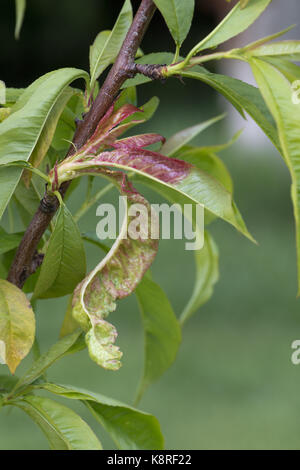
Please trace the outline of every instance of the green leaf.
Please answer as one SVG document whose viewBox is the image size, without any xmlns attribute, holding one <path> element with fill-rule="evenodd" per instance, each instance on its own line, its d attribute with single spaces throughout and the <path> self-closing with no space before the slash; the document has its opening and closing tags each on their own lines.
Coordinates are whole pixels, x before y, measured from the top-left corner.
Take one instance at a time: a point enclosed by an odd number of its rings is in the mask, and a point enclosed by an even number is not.
<svg viewBox="0 0 300 470">
<path fill-rule="evenodd" d="M 34 292 L 34 298 L 45 298 L 60 297 L 72 293 L 80 281 L 84 278 L 86 271 L 86 261 L 84 248 L 80 233 L 72 215 L 63 203 L 59 210 L 54 230 L 50 238 L 49 243 L 38 280 Z"/>
<path fill-rule="evenodd" d="M 7 364 L 13 375 L 21 360 L 27 355 L 31 348 L 34 340 L 35 330 L 35 318 L 30 304 L 25 294 L 18 288 L 12 284 L 4 280 L 0 280 L 0 341 L 2 361 Z"/>
<path fill-rule="evenodd" d="M 292 84 L 295 81 L 300 79 L 300 67 L 297 65 L 285 59 L 274 57 L 265 57 L 264 60 L 276 67 Z"/>
<path fill-rule="evenodd" d="M 142 395 L 147 387 L 152 383 L 160 378 L 163 373 L 171 366 L 175 359 L 181 342 L 181 330 L 178 322 L 171 305 L 165 293 L 156 283 L 149 279 L 144 278 L 137 288 L 136 293 L 144 327 L 145 344 L 144 361 L 144 370 L 137 396 L 137 402 L 141 399 Z"/>
<path fill-rule="evenodd" d="M 36 145 L 46 123 L 50 113 L 61 94 L 67 85 L 74 80 L 80 78 L 88 79 L 88 74 L 80 70 L 68 68 L 48 73 L 32 84 L 21 96 L 14 108 L 14 112 L 0 124 L 0 164 L 3 164 L 18 160 L 28 161 Z M 22 172 L 21 168 L 2 168 L 0 171 L 0 183 L 1 187 L 0 200 L 0 219 L 16 187 Z"/>
<path fill-rule="evenodd" d="M 17 248 L 21 241 L 23 236 L 23 233 L 15 233 L 9 234 L 6 232 L 1 228 L 0 229 L 0 255 L 1 255 Z"/>
<path fill-rule="evenodd" d="M 38 168 L 42 162 L 47 153 L 49 149 L 56 130 L 57 125 L 60 117 L 66 105 L 72 96 L 76 95 L 76 91 L 70 87 L 67 87 L 62 93 L 55 104 L 48 117 L 38 141 L 30 157 L 29 162 L 34 168 Z M 28 186 L 30 182 L 31 178 L 31 173 L 27 171 L 23 173 L 23 179 Z"/>
<path fill-rule="evenodd" d="M 44 389 L 59 396 L 76 400 L 83 400 L 95 417 L 110 435 L 118 448 L 124 450 L 137 450 L 142 449 L 156 450 L 163 449 L 163 437 L 161 433 L 160 425 L 155 417 L 147 413 L 138 410 L 111 398 L 73 386 L 53 384 L 48 383 L 46 384 L 40 384 L 36 387 Z"/>
<path fill-rule="evenodd" d="M 300 61 L 300 41 L 292 40 L 283 41 L 268 44 L 264 44 L 258 47 L 247 50 L 247 56 L 252 57 L 264 58 L 265 57 L 275 57 L 279 58 L 288 59 L 292 61 Z"/>
<path fill-rule="evenodd" d="M 172 36 L 175 42 L 180 47 L 187 35 L 190 29 L 193 17 L 194 12 L 195 4 L 194 0 L 154 0 L 154 2 L 160 11 L 164 18 Z"/>
<path fill-rule="evenodd" d="M 27 189 L 24 182 L 21 178 L 18 184 L 14 193 L 14 199 L 20 209 L 20 214 L 25 225 L 27 226 L 38 207 L 41 199 L 35 190 L 32 184 Z"/>
<path fill-rule="evenodd" d="M 300 135 L 299 131 L 300 113 L 300 106 L 293 103 L 292 96 L 293 91 L 289 82 L 278 70 L 271 65 L 259 59 L 251 59 L 250 63 L 256 80 L 267 104 L 276 122 L 278 130 L 280 142 L 282 150 L 282 154 L 291 174 L 292 184 L 291 193 L 294 210 L 294 214 L 296 226 L 297 261 L 298 271 L 298 296 L 300 293 L 300 216 L 300 155 L 299 151 L 300 145 Z"/>
<path fill-rule="evenodd" d="M 271 41 L 280 37 L 284 35 L 295 27 L 297 25 L 292 25 L 280 31 L 271 35 L 267 36 L 255 41 L 240 49 L 233 49 L 234 53 L 239 53 L 237 54 L 243 53 L 241 54 L 246 53 Z"/>
<path fill-rule="evenodd" d="M 94 134 L 89 140 L 72 159 L 66 159 L 58 165 L 55 174 L 52 170 L 49 175 L 52 185 L 61 184 L 65 181 L 87 174 L 107 174 L 107 168 L 119 169 L 138 174 L 142 178 L 151 180 L 152 184 L 161 184 L 187 197 L 190 203 L 199 204 L 216 216 L 221 218 L 231 224 L 238 230 L 250 239 L 253 240 L 247 229 L 237 208 L 232 199 L 232 195 L 217 181 L 191 164 L 150 151 L 142 148 L 163 140 L 162 136 L 155 134 L 148 134 L 130 137 L 126 139 L 116 140 L 123 130 L 124 125 L 117 126 L 117 123 L 121 124 L 124 119 L 133 114 L 137 110 L 131 105 L 127 105 L 116 112 L 112 108 L 105 120 L 101 121 Z M 96 154 L 97 149 L 101 146 L 115 147 L 113 151 Z M 116 123 L 112 131 L 111 122 Z"/>
<path fill-rule="evenodd" d="M 48 440 L 52 450 L 102 450 L 102 445 L 94 433 L 83 419 L 77 415 L 74 411 L 59 403 L 47 398 L 32 395 L 28 395 L 21 399 L 12 401 L 11 404 L 18 407 L 28 414 L 43 432 Z"/>
<path fill-rule="evenodd" d="M 77 330 L 78 328 L 78 324 L 75 320 L 72 315 L 72 296 L 70 296 L 68 303 L 66 312 L 60 332 L 60 338 L 64 338 L 66 336 L 71 334 Z"/>
<path fill-rule="evenodd" d="M 8 375 L 0 375 L 0 393 L 7 393 L 11 391 L 15 385 L 18 379 L 16 376 Z"/>
<path fill-rule="evenodd" d="M 234 37 L 246 30 L 249 26 L 255 22 L 257 18 L 261 15 L 268 5 L 270 4 L 271 0 L 253 0 L 245 8 L 241 9 L 239 2 L 210 34 L 194 47 L 190 55 L 192 56 L 205 49 L 214 48 Z"/>
<path fill-rule="evenodd" d="M 199 134 L 212 125 L 224 118 L 226 116 L 223 114 L 204 122 L 188 128 L 181 131 L 177 133 L 167 140 L 160 150 L 161 153 L 168 156 L 172 156 L 186 144 L 189 142 Z"/>
<path fill-rule="evenodd" d="M 230 174 L 223 161 L 216 155 L 208 149 L 189 146 L 186 146 L 173 155 L 174 157 L 180 159 L 189 163 L 193 165 L 201 170 L 205 172 L 218 181 L 232 194 L 233 192 L 233 185 L 232 180 Z"/>
<path fill-rule="evenodd" d="M 24 92 L 26 90 L 23 88 L 6 88 L 6 104 L 11 105 L 15 103 L 20 97 Z"/>
<path fill-rule="evenodd" d="M 218 258 L 218 250 L 216 245 L 210 234 L 206 230 L 205 235 L 204 245 L 202 249 L 195 252 L 196 270 L 196 279 L 192 295 L 188 303 L 180 317 L 180 323 L 182 324 L 186 322 L 203 304 L 207 302 L 212 295 L 215 283 L 217 282 L 219 277 Z"/>
<path fill-rule="evenodd" d="M 139 64 L 147 65 L 145 64 L 154 65 L 158 65 L 156 64 L 165 65 L 170 65 L 174 57 L 174 54 L 169 52 L 159 52 L 157 53 L 153 53 L 145 55 L 136 61 Z M 129 79 L 123 84 L 122 89 L 143 84 L 153 81 L 151 80 L 152 79 L 138 73 L 135 78 Z"/>
<path fill-rule="evenodd" d="M 183 77 L 199 80 L 209 85 L 225 96 L 243 116 L 243 109 L 250 115 L 277 148 L 280 152 L 280 145 L 274 121 L 258 89 L 240 80 L 227 76 L 210 73 L 206 69 L 197 67 L 195 71 L 181 72 Z"/>
<path fill-rule="evenodd" d="M 75 351 L 80 349 L 82 345 L 82 342 L 80 337 L 81 333 L 79 327 L 76 331 L 68 335 L 61 339 L 51 347 L 47 352 L 43 354 L 38 358 L 24 375 L 20 379 L 16 385 L 15 390 L 17 390 L 32 383 L 37 379 L 44 374 L 44 373 L 53 363 L 69 354 L 73 353 Z"/>
<path fill-rule="evenodd" d="M 229 141 L 224 143 L 224 144 L 215 145 L 207 146 L 202 146 L 198 147 L 198 149 L 199 151 L 211 154 L 212 153 L 218 153 L 230 147 L 237 141 L 241 134 L 242 134 L 243 130 L 241 130 L 237 132 L 236 133 Z"/>
<path fill-rule="evenodd" d="M 74 134 L 76 130 L 76 119 L 81 119 L 84 112 L 85 100 L 83 92 L 77 89 L 76 92 L 71 98 L 63 110 L 58 121 L 53 138 L 51 143 L 50 152 L 52 152 L 54 157 L 53 165 L 59 159 L 64 158 L 72 141 Z M 61 158 L 59 157 L 61 152 Z M 71 89 L 74 91 L 74 88 Z M 53 152 L 54 148 L 55 152 Z"/>
<path fill-rule="evenodd" d="M 92 89 L 95 83 L 95 82 L 106 68 L 115 61 L 121 47 L 131 24 L 133 15 L 132 13 L 132 9 L 130 0 L 126 0 L 112 31 L 103 31 L 99 33 L 90 49 L 90 65 L 91 87 Z"/>
<path fill-rule="evenodd" d="M 26 6 L 26 0 L 15 0 L 16 16 L 15 35 L 15 39 L 19 39 L 21 29 L 24 17 Z"/>
</svg>

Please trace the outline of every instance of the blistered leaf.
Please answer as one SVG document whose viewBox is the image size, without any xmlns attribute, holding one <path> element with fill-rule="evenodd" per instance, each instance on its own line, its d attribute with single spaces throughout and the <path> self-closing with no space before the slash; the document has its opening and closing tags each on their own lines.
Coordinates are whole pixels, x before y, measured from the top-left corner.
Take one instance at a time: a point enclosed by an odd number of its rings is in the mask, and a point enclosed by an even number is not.
<svg viewBox="0 0 300 470">
<path fill-rule="evenodd" d="M 51 346 L 49 350 L 38 358 L 24 375 L 18 382 L 15 388 L 16 390 L 21 388 L 32 383 L 37 379 L 44 374 L 45 370 L 47 370 L 53 363 L 74 351 L 82 349 L 82 344 L 80 336 L 81 332 L 79 328 L 77 330 L 61 339 L 55 344 Z"/>
<path fill-rule="evenodd" d="M 252 0 L 251 3 L 247 4 L 247 8 L 240 9 L 240 3 L 238 3 L 210 34 L 195 46 L 192 51 L 192 56 L 205 49 L 213 48 L 225 42 L 246 30 L 263 12 L 272 0 Z"/>
<path fill-rule="evenodd" d="M 59 210 L 54 230 L 50 238 L 49 243 L 38 280 L 35 287 L 34 294 L 34 298 L 43 298 L 60 297 L 72 293 L 77 285 L 84 277 L 86 273 L 86 261 L 84 248 L 80 233 L 72 215 L 63 203 Z"/>
<path fill-rule="evenodd" d="M 132 21 L 133 14 L 130 0 L 126 0 L 112 31 L 104 31 L 99 34 L 96 39 L 90 50 L 90 64 L 91 88 L 93 88 L 95 82 L 108 65 L 114 62 L 119 52 Z"/>
<path fill-rule="evenodd" d="M 224 118 L 226 116 L 223 114 L 204 122 L 194 126 L 188 128 L 181 131 L 177 133 L 167 140 L 163 146 L 160 151 L 163 155 L 172 156 L 185 145 L 193 139 L 200 133 L 212 125 Z"/>
<path fill-rule="evenodd" d="M 44 433 L 49 442 L 51 450 L 102 450 L 102 445 L 94 433 L 84 420 L 72 410 L 48 398 L 31 395 L 27 395 L 21 399 L 13 400 L 11 404 L 18 407 L 28 414 Z"/>
<path fill-rule="evenodd" d="M 50 172 L 51 187 L 54 192 L 62 182 L 87 174 L 101 174 L 109 167 L 130 171 L 152 181 L 163 185 L 186 196 L 192 203 L 201 204 L 214 215 L 220 217 L 234 226 L 243 234 L 251 239 L 250 235 L 235 204 L 232 199 L 232 195 L 216 180 L 192 165 L 181 160 L 170 158 L 158 153 L 143 149 L 141 146 L 156 142 L 162 137 L 151 134 L 139 136 L 134 136 L 129 139 L 130 145 L 126 145 L 126 138 L 121 146 L 117 138 L 123 129 L 122 120 L 134 112 L 136 108 L 131 105 L 127 105 L 115 112 L 109 111 L 100 122 L 94 134 L 74 157 L 66 159 L 58 165 L 55 171 Z M 97 154 L 98 149 L 104 149 L 115 146 L 115 151 L 107 151 Z"/>
<path fill-rule="evenodd" d="M 83 400 L 94 416 L 104 428 L 108 432 L 118 448 L 124 450 L 163 449 L 164 446 L 163 439 L 159 423 L 155 417 L 147 413 L 138 410 L 111 398 L 73 386 L 53 384 L 48 383 L 37 386 L 61 397 L 77 400 Z"/>
<path fill-rule="evenodd" d="M 287 79 L 275 68 L 271 65 L 259 59 L 251 59 L 250 63 L 257 82 L 267 104 L 276 122 L 283 156 L 291 174 L 292 182 L 291 192 L 296 226 L 297 261 L 298 271 L 298 293 L 300 293 L 300 228 L 299 224 L 300 212 L 300 152 L 299 154 L 300 142 L 299 126 L 300 118 L 300 106 L 293 101 L 293 89 Z"/>
<path fill-rule="evenodd" d="M 181 324 L 185 323 L 203 304 L 209 300 L 213 292 L 214 286 L 219 277 L 218 258 L 218 250 L 216 245 L 210 234 L 206 230 L 205 235 L 204 245 L 202 249 L 195 252 L 196 270 L 196 278 L 193 292 L 188 303 L 185 308 L 180 317 Z"/>
<path fill-rule="evenodd" d="M 74 80 L 80 78 L 88 78 L 88 74 L 83 71 L 71 68 L 67 68 L 48 73 L 32 84 L 21 96 L 15 106 L 14 111 L 7 119 L 0 124 L 0 164 L 5 164 L 10 162 L 19 160 L 28 161 L 33 151 L 47 121 L 48 117 L 56 102 L 67 85 Z M 21 175 L 22 169 L 15 167 L 0 169 L 0 184 L 1 188 L 0 197 L 0 217 L 2 217 L 4 211 L 15 189 Z"/>
<path fill-rule="evenodd" d="M 26 0 L 15 0 L 16 16 L 15 34 L 15 38 L 18 39 L 19 39 L 21 29 L 24 17 L 26 6 Z"/>
<path fill-rule="evenodd" d="M 154 2 L 160 11 L 164 18 L 172 36 L 176 44 L 180 46 L 185 39 L 190 29 L 193 17 L 194 12 L 195 4 L 194 0 L 154 0 Z"/>
<path fill-rule="evenodd" d="M 18 288 L 12 284 L 4 280 L 0 280 L 0 332 L 1 352 L 2 359 L 8 366 L 11 372 L 14 373 L 21 360 L 27 355 L 31 348 L 34 340 L 35 330 L 35 320 L 32 308 L 25 294 Z"/>
<path fill-rule="evenodd" d="M 151 239 L 151 225 L 154 221 L 150 206 L 143 197 L 138 194 L 127 181 L 125 175 L 121 173 L 110 177 L 118 187 L 122 196 L 126 196 L 125 205 L 125 213 L 121 231 L 111 249 L 105 257 L 77 288 L 74 295 L 73 306 L 73 315 L 78 323 L 87 331 L 86 340 L 91 358 L 101 366 L 108 369 L 115 370 L 119 368 L 122 354 L 114 344 L 117 335 L 116 328 L 103 319 L 110 313 L 116 309 L 115 301 L 131 294 L 153 261 L 157 251 L 158 245 L 158 239 Z M 130 227 L 135 217 L 130 214 L 130 209 L 134 204 L 138 204 L 146 211 L 145 218 L 141 220 L 140 232 L 135 239 L 130 231 Z"/>
<path fill-rule="evenodd" d="M 144 278 L 137 288 L 136 293 L 143 321 L 145 342 L 144 351 L 144 367 L 143 376 L 139 388 L 137 396 L 137 401 L 139 401 L 142 395 L 148 386 L 159 378 L 171 366 L 175 359 L 181 342 L 181 330 L 178 322 L 171 305 L 165 293 L 156 283 L 149 279 Z"/>
</svg>

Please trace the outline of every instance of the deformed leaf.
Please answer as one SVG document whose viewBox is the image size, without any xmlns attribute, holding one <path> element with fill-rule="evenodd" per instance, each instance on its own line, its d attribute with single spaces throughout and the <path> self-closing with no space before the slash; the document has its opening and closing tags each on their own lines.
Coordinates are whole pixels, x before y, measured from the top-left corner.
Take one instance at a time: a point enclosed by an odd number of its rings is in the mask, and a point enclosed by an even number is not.
<svg viewBox="0 0 300 470">
<path fill-rule="evenodd" d="M 1 255 L 10 251 L 18 247 L 18 246 L 22 239 L 23 233 L 16 233 L 8 234 L 4 229 L 0 228 L 0 255 Z"/>
<path fill-rule="evenodd" d="M 110 435 L 118 448 L 124 450 L 144 450 L 163 449 L 164 445 L 163 438 L 159 423 L 155 417 L 147 413 L 138 410 L 111 398 L 73 386 L 47 383 L 38 385 L 38 387 L 65 398 L 84 401 L 92 413 L 104 428 Z"/>
<path fill-rule="evenodd" d="M 125 214 L 120 234 L 108 253 L 96 267 L 82 282 L 75 291 L 73 302 L 73 315 L 78 323 L 87 331 L 86 340 L 91 358 L 101 366 L 108 369 L 115 370 L 121 366 L 120 361 L 122 354 L 114 344 L 117 335 L 116 328 L 103 319 L 110 313 L 116 309 L 115 301 L 128 296 L 135 288 L 154 259 L 158 246 L 158 239 L 151 239 L 149 231 L 154 220 L 154 216 L 151 212 L 150 206 L 143 197 L 138 194 L 127 181 L 125 175 L 118 173 L 110 177 L 120 190 L 122 197 L 126 196 L 125 201 Z M 139 233 L 136 238 L 129 230 L 135 217 L 130 214 L 131 207 L 136 203 L 147 213 L 142 215 L 146 217 L 142 220 L 139 229 Z"/>
<path fill-rule="evenodd" d="M 78 324 L 73 317 L 72 312 L 72 296 L 70 296 L 68 303 L 66 312 L 60 332 L 60 338 L 63 338 L 68 335 L 73 333 L 74 332 L 78 329 Z"/>
<path fill-rule="evenodd" d="M 61 404 L 47 398 L 31 395 L 27 395 L 21 399 L 13 400 L 11 404 L 18 407 L 28 414 L 44 433 L 49 442 L 51 450 L 102 450 L 102 445 L 94 433 L 84 420 L 72 410 Z"/>
<path fill-rule="evenodd" d="M 86 273 L 86 260 L 84 248 L 80 233 L 72 215 L 63 203 L 59 210 L 54 230 L 50 238 L 49 243 L 39 277 L 35 287 L 34 294 L 34 298 L 43 298 L 60 297 L 72 293 L 77 285 L 84 277 Z"/>
<path fill-rule="evenodd" d="M 251 0 L 240 0 L 240 2 L 241 8 L 245 8 L 247 5 Z"/>
<path fill-rule="evenodd" d="M 13 374 L 21 361 L 29 352 L 33 344 L 35 333 L 35 317 L 31 306 L 25 294 L 18 288 L 12 284 L 4 280 L 0 280 L 0 335 L 1 351 L 2 360 L 6 363 Z"/>
<path fill-rule="evenodd" d="M 177 158 L 185 161 L 193 165 L 203 171 L 207 173 L 218 181 L 232 194 L 233 192 L 233 184 L 231 176 L 223 161 L 209 149 L 190 146 L 185 146 L 174 155 Z"/>
<path fill-rule="evenodd" d="M 48 117 L 44 127 L 36 145 L 30 157 L 29 162 L 34 168 L 38 168 L 46 155 L 49 149 L 60 117 L 67 103 L 70 99 L 76 92 L 75 90 L 68 86 L 62 93 L 55 104 Z M 25 171 L 23 175 L 23 179 L 28 187 L 31 179 L 31 172 Z"/>
<path fill-rule="evenodd" d="M 137 401 L 139 401 L 142 395 L 148 386 L 155 381 L 171 366 L 175 359 L 181 342 L 181 330 L 178 322 L 171 305 L 164 291 L 153 281 L 145 277 L 136 289 L 136 294 L 142 317 L 144 328 L 145 345 L 144 348 L 144 370 L 137 396 Z"/>
</svg>

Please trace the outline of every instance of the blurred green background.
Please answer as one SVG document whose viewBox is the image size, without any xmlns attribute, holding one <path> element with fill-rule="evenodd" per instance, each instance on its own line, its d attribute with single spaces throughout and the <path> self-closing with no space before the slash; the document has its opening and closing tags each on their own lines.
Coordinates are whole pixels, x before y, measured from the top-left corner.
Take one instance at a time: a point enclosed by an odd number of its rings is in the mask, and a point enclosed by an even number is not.
<svg viewBox="0 0 300 470">
<path fill-rule="evenodd" d="M 183 332 L 183 342 L 176 362 L 163 378 L 147 391 L 139 407 L 152 413 L 160 420 L 168 449 L 300 449 L 300 368 L 291 364 L 291 343 L 300 337 L 300 321 L 299 302 L 296 298 L 296 268 L 294 226 L 290 197 L 290 177 L 280 157 L 270 146 L 256 146 L 254 141 L 251 147 L 238 143 L 220 155 L 232 173 L 235 186 L 235 198 L 258 245 L 251 244 L 223 222 L 215 222 L 211 228 L 220 249 L 220 278 L 213 297 L 186 325 Z M 93 1 L 83 2 L 29 0 L 25 23 L 19 43 L 13 41 L 14 14 L 10 0 L 4 2 L 4 11 L 0 19 L 0 77 L 9 86 L 24 86 L 47 71 L 64 66 L 88 67 L 88 46 L 100 30 L 111 27 L 122 2 Z M 69 383 L 105 394 L 132 404 L 142 368 L 143 352 L 143 331 L 134 295 L 119 303 L 118 310 L 109 317 L 119 331 L 118 343 L 124 353 L 123 366 L 119 372 L 106 372 L 90 361 L 86 351 L 64 359 L 49 370 L 48 378 L 63 383 Z M 161 133 L 167 137 L 180 129 L 209 118 L 221 112 L 224 106 L 210 89 L 200 83 L 183 85 L 173 80 L 165 84 L 150 84 L 139 88 L 139 100 L 141 104 L 155 94 L 161 98 L 161 106 L 154 117 L 142 130 Z M 184 241 L 161 241 L 159 254 L 153 266 L 153 276 L 165 289 L 177 314 L 182 310 L 192 290 L 194 266 L 192 253 L 184 251 Z M 47 449 L 47 442 L 36 426 L 19 410 L 3 409 L 0 415 L 0 449 Z M 37 308 L 37 333 L 43 352 L 57 340 L 68 299 L 42 301 Z M 172 43 L 160 17 L 156 15 L 152 32 L 148 31 L 144 46 L 145 53 L 161 49 L 161 43 L 170 51 Z M 194 144 L 221 143 L 229 136 L 222 122 L 196 139 Z M 114 448 L 112 443 L 97 423 L 90 418 L 85 408 L 71 401 L 67 404 L 77 410 L 90 424 L 107 448 Z M 210 13 L 194 20 L 191 42 L 213 26 L 214 17 Z M 81 231 L 95 231 L 97 220 L 94 209 L 81 222 Z M 85 181 L 71 199 L 68 204 L 73 211 L 81 204 Z M 90 245 L 87 249 L 90 267 L 103 254 Z M 159 198 L 148 190 L 143 191 L 151 202 L 159 202 Z M 16 371 L 20 375 L 31 362 L 30 356 Z M 116 200 L 116 194 L 104 197 L 103 202 Z M 0 374 L 7 373 L 6 366 L 0 366 Z M 98 190 L 102 183 L 98 181 L 96 185 Z"/>
</svg>

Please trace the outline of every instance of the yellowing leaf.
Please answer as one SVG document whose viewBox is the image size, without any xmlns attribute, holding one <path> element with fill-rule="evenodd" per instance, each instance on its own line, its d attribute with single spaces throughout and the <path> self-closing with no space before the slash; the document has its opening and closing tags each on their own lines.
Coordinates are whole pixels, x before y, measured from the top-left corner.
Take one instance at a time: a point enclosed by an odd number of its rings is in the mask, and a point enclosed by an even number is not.
<svg viewBox="0 0 300 470">
<path fill-rule="evenodd" d="M 25 294 L 18 288 L 12 284 L 4 280 L 0 280 L 0 333 L 1 355 L 2 359 L 8 366 L 11 372 L 14 373 L 21 360 L 27 355 L 31 348 L 34 340 L 35 330 L 35 320 L 32 308 Z"/>
</svg>

